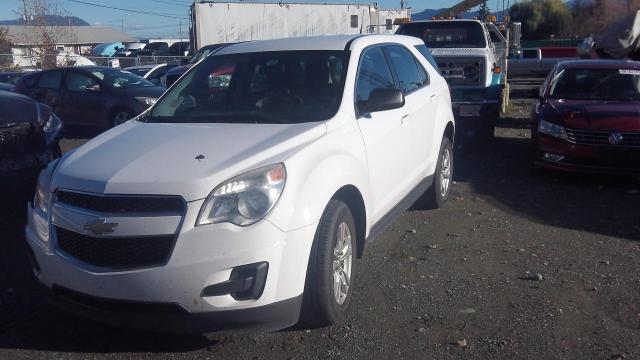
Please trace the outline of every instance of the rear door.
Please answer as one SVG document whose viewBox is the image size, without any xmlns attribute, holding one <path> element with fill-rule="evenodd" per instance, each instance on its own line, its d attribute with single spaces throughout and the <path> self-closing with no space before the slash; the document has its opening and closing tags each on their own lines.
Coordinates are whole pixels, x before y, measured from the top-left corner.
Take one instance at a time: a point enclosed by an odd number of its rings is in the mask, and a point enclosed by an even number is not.
<svg viewBox="0 0 640 360">
<path fill-rule="evenodd" d="M 413 181 L 407 176 L 414 164 L 408 153 L 412 151 L 411 145 L 406 138 L 408 130 L 403 124 L 404 119 L 409 115 L 407 107 L 385 111 L 369 113 L 363 110 L 371 92 L 377 88 L 396 88 L 397 86 L 382 45 L 367 48 L 363 51 L 360 58 L 355 90 L 355 105 L 358 116 L 357 120 L 366 149 L 371 186 L 376 206 L 372 213 L 374 222 L 390 211 L 408 192 Z"/>
<path fill-rule="evenodd" d="M 108 125 L 108 108 L 107 103 L 109 98 L 108 93 L 101 83 L 98 78 L 86 72 L 73 69 L 69 69 L 65 76 L 64 86 L 65 90 L 64 100 L 64 121 L 80 125 L 103 126 Z"/>
<path fill-rule="evenodd" d="M 427 72 L 410 51 L 406 47 L 399 45 L 390 45 L 385 47 L 393 71 L 405 98 L 405 106 L 407 115 L 402 121 L 402 131 L 404 139 L 410 146 L 412 150 L 404 155 L 410 163 L 406 175 L 415 181 L 414 186 L 427 175 L 427 169 L 433 155 L 433 147 L 432 140 L 435 127 L 438 101 L 436 101 L 437 92 L 434 86 L 430 86 L 430 80 Z"/>
</svg>

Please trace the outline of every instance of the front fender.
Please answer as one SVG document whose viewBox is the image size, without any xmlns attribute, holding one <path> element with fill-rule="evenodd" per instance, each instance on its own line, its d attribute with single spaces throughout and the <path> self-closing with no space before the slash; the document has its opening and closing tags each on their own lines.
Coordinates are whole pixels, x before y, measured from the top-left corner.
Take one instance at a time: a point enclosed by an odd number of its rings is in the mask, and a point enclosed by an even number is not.
<svg viewBox="0 0 640 360">
<path fill-rule="evenodd" d="M 283 231 L 292 231 L 316 223 L 320 218 L 329 201 L 338 190 L 344 186 L 349 185 L 355 186 L 361 193 L 366 209 L 370 208 L 370 190 L 368 178 L 368 170 L 366 166 L 366 158 L 362 146 L 352 146 L 352 149 L 332 145 L 330 139 L 322 139 L 328 141 L 321 141 L 312 145 L 309 149 L 296 154 L 285 162 L 287 169 L 287 183 L 274 212 L 267 219 Z M 367 210 L 367 233 L 369 222 L 369 214 Z M 328 151 L 314 151 L 318 149 L 331 149 Z M 358 132 L 357 142 L 362 143 Z"/>
</svg>

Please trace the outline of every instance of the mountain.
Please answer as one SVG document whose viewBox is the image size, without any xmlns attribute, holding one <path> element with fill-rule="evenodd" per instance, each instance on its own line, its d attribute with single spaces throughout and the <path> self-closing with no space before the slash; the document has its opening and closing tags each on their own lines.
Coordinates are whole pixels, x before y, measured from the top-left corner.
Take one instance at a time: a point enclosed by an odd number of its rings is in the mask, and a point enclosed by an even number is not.
<svg viewBox="0 0 640 360">
<path fill-rule="evenodd" d="M 411 15 L 412 20 L 430 20 L 434 16 L 446 11 L 448 8 L 443 8 L 439 9 L 426 9 L 420 12 L 414 13 Z M 473 11 L 467 12 L 461 14 L 464 19 L 470 19 L 474 18 L 478 15 L 478 11 Z"/>
<path fill-rule="evenodd" d="M 446 11 L 449 8 L 442 8 L 440 9 L 426 9 L 422 11 L 416 13 L 412 13 L 411 20 L 429 20 L 433 17 Z M 474 19 L 479 15 L 479 11 L 469 11 L 461 14 L 463 19 Z M 495 13 L 498 18 L 502 18 L 502 11 L 498 11 L 500 12 Z"/>
<path fill-rule="evenodd" d="M 47 25 L 52 26 L 65 26 L 69 25 L 76 26 L 89 26 L 90 24 L 84 20 L 80 18 L 73 16 L 46 15 L 45 15 L 44 19 Z M 15 20 L 0 20 L 0 25 L 27 25 L 27 22 L 20 18 Z"/>
</svg>

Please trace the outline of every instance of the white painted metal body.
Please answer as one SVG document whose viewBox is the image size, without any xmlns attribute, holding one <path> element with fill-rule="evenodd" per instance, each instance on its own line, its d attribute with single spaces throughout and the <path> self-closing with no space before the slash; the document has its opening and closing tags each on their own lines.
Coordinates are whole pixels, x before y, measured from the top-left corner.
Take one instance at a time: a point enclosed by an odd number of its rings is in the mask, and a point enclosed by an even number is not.
<svg viewBox="0 0 640 360">
<path fill-rule="evenodd" d="M 287 39 L 237 44 L 223 49 L 215 55 L 263 51 L 316 49 L 351 51 L 341 104 L 336 115 L 327 121 L 297 124 L 187 124 L 143 123 L 133 120 L 100 135 L 61 159 L 55 170 L 47 170 L 52 177 L 47 190 L 52 193 L 60 189 L 100 194 L 173 195 L 182 197 L 188 206 L 182 218 L 168 216 L 161 219 L 104 217 L 105 222 L 119 222 L 118 235 L 131 235 L 177 233 L 176 245 L 166 265 L 129 271 L 111 271 L 91 267 L 66 256 L 57 249 L 52 223 L 69 228 L 81 228 L 89 217 L 54 203 L 47 214 L 30 206 L 26 235 L 41 269 L 37 276 L 45 286 L 58 285 L 100 298 L 176 303 L 193 313 L 252 308 L 299 296 L 303 291 L 308 260 L 315 232 L 324 210 L 335 193 L 344 186 L 353 186 L 361 193 L 366 210 L 366 233 L 420 183 L 434 174 L 442 138 L 447 126 L 453 126 L 450 95 L 444 79 L 414 47 L 423 44 L 419 39 L 395 35 L 376 35 L 360 37 L 346 36 Z M 367 47 L 388 43 L 406 47 L 429 73 L 430 85 L 406 95 L 404 107 L 394 110 L 374 113 L 369 117 L 358 117 L 354 105 L 354 92 L 360 56 Z M 283 163 L 286 168 L 286 185 L 275 207 L 260 222 L 244 227 L 224 223 L 196 226 L 196 219 L 206 197 L 218 184 L 247 171 L 274 163 Z M 269 270 L 264 291 L 260 299 L 237 301 L 229 295 L 204 297 L 200 294 L 204 287 L 226 281 L 234 267 L 257 262 L 269 262 Z M 48 241 L 40 234 L 50 233 Z"/>
</svg>

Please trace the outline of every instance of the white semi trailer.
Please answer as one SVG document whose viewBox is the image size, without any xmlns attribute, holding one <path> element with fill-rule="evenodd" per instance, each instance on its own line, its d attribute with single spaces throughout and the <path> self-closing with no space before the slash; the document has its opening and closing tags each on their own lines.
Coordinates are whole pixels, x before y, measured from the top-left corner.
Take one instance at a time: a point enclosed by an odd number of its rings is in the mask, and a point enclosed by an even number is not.
<svg viewBox="0 0 640 360">
<path fill-rule="evenodd" d="M 402 20 L 411 18 L 410 9 L 386 10 L 380 9 L 374 4 L 317 4 L 280 2 L 276 3 L 227 2 L 199 1 L 192 4 L 192 39 L 196 50 L 203 46 L 211 44 L 303 36 L 341 34 L 393 34 Z"/>
</svg>

